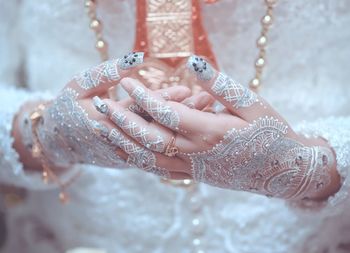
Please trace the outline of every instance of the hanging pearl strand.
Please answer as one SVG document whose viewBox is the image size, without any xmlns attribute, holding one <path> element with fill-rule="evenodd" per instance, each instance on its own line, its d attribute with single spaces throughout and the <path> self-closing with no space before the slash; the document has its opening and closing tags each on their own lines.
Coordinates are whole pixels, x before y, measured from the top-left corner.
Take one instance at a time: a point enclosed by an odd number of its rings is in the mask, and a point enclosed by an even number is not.
<svg viewBox="0 0 350 253">
<path fill-rule="evenodd" d="M 256 90 L 261 86 L 262 82 L 262 76 L 263 70 L 266 65 L 266 50 L 268 38 L 268 33 L 273 21 L 273 11 L 277 0 L 265 0 L 266 8 L 266 12 L 260 21 L 262 26 L 260 35 L 256 41 L 256 45 L 259 51 L 257 59 L 256 59 L 254 67 L 255 67 L 255 76 L 251 81 L 249 84 L 249 87 L 254 90 Z"/>
<path fill-rule="evenodd" d="M 205 247 L 206 249 L 205 241 L 203 237 L 205 233 L 205 220 L 203 216 L 205 214 L 203 213 L 204 197 L 200 192 L 199 185 L 193 184 L 189 188 L 186 197 L 187 206 L 189 207 L 190 215 L 191 219 L 190 223 L 191 243 L 192 252 L 197 253 L 205 253 Z"/>
<path fill-rule="evenodd" d="M 88 16 L 90 19 L 90 29 L 94 31 L 96 38 L 96 42 L 95 47 L 98 51 L 100 55 L 101 60 L 104 61 L 108 60 L 109 56 L 108 55 L 108 43 L 104 40 L 103 35 L 103 27 L 101 21 L 97 18 L 96 11 L 96 1 L 98 0 L 87 0 L 85 1 L 85 5 L 87 12 Z"/>
</svg>

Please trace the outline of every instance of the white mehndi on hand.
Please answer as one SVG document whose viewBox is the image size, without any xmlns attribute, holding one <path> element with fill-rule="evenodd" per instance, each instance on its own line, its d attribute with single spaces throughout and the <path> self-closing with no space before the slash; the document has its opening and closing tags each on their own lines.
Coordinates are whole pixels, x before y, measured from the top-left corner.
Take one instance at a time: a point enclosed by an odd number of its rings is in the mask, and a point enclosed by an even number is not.
<svg viewBox="0 0 350 253">
<path fill-rule="evenodd" d="M 124 113 L 120 112 L 113 112 L 111 115 L 111 120 L 119 127 L 124 131 L 126 132 L 132 137 L 139 141 L 142 145 L 151 150 L 158 152 L 163 152 L 165 148 L 165 145 L 163 137 L 158 134 L 157 136 L 156 134 L 156 139 L 151 139 L 150 137 L 150 133 L 147 129 L 143 127 L 139 127 L 135 122 L 129 121 L 128 121 L 126 116 Z"/>
<path fill-rule="evenodd" d="M 40 142 L 49 161 L 53 163 L 55 166 L 68 167 L 77 163 L 94 164 L 109 167 L 121 167 L 125 166 L 124 161 L 117 155 L 116 151 L 119 147 L 114 144 L 108 139 L 109 133 L 109 129 L 102 123 L 90 118 L 84 109 L 79 103 L 79 93 L 68 85 L 53 102 L 49 104 L 44 112 L 41 123 L 38 127 L 37 131 Z M 112 81 L 116 81 L 120 79 L 120 75 L 118 69 L 125 70 L 136 66 L 142 63 L 143 59 L 143 53 L 130 53 L 122 58 L 108 61 L 81 73 L 73 79 L 82 89 L 87 90 Z M 108 114 L 108 107 L 99 97 L 95 97 L 91 100 L 95 106 L 101 113 Z"/>
<path fill-rule="evenodd" d="M 45 154 L 51 162 L 58 166 L 66 167 L 78 163 L 94 164 L 103 166 L 114 167 L 122 164 L 122 159 L 115 153 L 116 147 L 109 142 L 104 136 L 106 136 L 106 127 L 101 123 L 89 119 L 88 115 L 82 107 L 77 102 L 78 93 L 70 88 L 66 88 L 62 92 L 51 104 L 44 113 L 42 122 L 37 129 L 40 142 L 44 149 Z"/>
<path fill-rule="evenodd" d="M 226 101 L 232 104 L 235 108 L 248 107 L 255 103 L 259 101 L 256 94 L 250 90 L 238 83 L 233 80 L 233 79 L 222 73 L 219 73 L 211 88 L 214 93 L 218 95 L 223 97 Z M 198 80 L 205 81 L 209 81 L 214 78 L 215 74 L 213 67 L 202 58 L 198 56 L 192 56 L 188 59 L 187 66 L 189 70 L 196 74 Z"/>
<path fill-rule="evenodd" d="M 240 84 L 235 82 L 233 79 L 222 73 L 220 73 L 217 78 L 214 84 L 211 88 L 216 95 L 222 96 L 225 100 L 233 105 L 233 107 L 237 109 L 243 107 L 248 107 L 255 103 L 259 101 L 256 94 Z"/>
<path fill-rule="evenodd" d="M 156 158 L 154 154 L 149 150 L 137 145 L 129 140 L 124 136 L 116 129 L 112 129 L 109 134 L 108 138 L 111 142 L 111 143 L 120 147 L 129 155 L 127 161 L 128 164 L 133 165 L 148 172 L 150 172 L 164 178 L 168 178 L 170 177 L 169 173 L 166 169 L 160 168 L 156 166 Z"/>
<path fill-rule="evenodd" d="M 127 164 L 135 166 L 148 172 L 150 172 L 164 178 L 169 178 L 170 176 L 169 172 L 165 169 L 156 166 L 156 156 L 149 150 L 139 145 L 132 141 L 116 128 L 112 128 L 110 131 L 98 122 L 94 121 L 95 131 L 102 136 L 107 138 L 108 140 L 113 146 L 118 147 L 128 155 Z M 138 128 L 135 122 L 130 122 L 126 123 L 126 117 L 124 113 L 120 112 L 110 112 L 107 103 L 97 96 L 93 97 L 93 98 L 93 103 L 97 111 L 107 116 L 118 126 L 123 130 L 129 133 L 132 137 L 137 138 L 142 141 L 145 146 L 161 151 L 164 151 L 164 139 L 158 135 L 156 140 L 149 140 L 149 132 L 144 128 Z"/>
<path fill-rule="evenodd" d="M 195 180 L 224 188 L 248 191 L 280 198 L 295 200 L 308 198 L 328 186 L 331 182 L 330 170 L 335 164 L 334 155 L 329 148 L 318 146 L 308 147 L 289 137 L 287 124 L 272 117 L 263 116 L 258 118 L 246 127 L 241 129 L 232 129 L 227 132 L 221 141 L 210 150 L 203 152 L 187 154 L 192 162 L 192 175 Z M 212 92 L 231 106 L 231 110 L 254 105 L 259 101 L 257 94 L 242 86 L 223 74 L 215 75 L 215 70 L 199 56 L 191 56 L 187 64 L 188 68 L 194 73 L 200 82 L 213 83 L 210 88 Z M 267 108 L 262 101 L 258 105 Z"/>
<path fill-rule="evenodd" d="M 298 199 L 303 198 L 322 189 L 330 183 L 329 169 L 333 166 L 334 162 L 333 155 L 329 149 L 322 147 L 306 147 L 292 139 L 286 137 L 287 131 L 287 127 L 281 122 L 273 118 L 261 118 L 244 129 L 232 129 L 225 135 L 223 140 L 212 149 L 206 152 L 188 154 L 192 162 L 192 173 L 195 180 L 203 182 L 220 187 L 239 190 L 249 191 L 276 197 L 288 199 Z"/>
<path fill-rule="evenodd" d="M 132 95 L 135 99 L 137 103 L 141 106 L 149 113 L 151 117 L 159 122 L 163 125 L 171 129 L 176 130 L 178 129 L 180 123 L 180 119 L 178 113 L 171 108 L 172 107 L 166 105 L 162 102 L 158 101 L 148 94 L 142 87 L 138 87 L 133 91 Z"/>
</svg>

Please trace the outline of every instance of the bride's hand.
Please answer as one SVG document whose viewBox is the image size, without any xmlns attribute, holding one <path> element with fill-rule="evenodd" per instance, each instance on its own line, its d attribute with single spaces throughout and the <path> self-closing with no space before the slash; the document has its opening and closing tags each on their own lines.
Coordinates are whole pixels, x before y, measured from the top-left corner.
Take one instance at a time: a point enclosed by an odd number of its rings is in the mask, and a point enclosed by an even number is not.
<svg viewBox="0 0 350 253">
<path fill-rule="evenodd" d="M 45 105 L 37 127 L 35 130 L 43 153 L 47 159 L 54 168 L 66 168 L 78 163 L 93 164 L 110 167 L 126 167 L 123 158 L 126 150 L 117 143 L 110 141 L 109 130 L 113 127 L 108 120 L 95 110 L 95 106 L 103 113 L 107 108 L 102 105 L 95 95 L 99 95 L 103 96 L 109 88 L 117 84 L 121 78 L 129 76 L 134 67 L 142 63 L 143 59 L 143 53 L 131 53 L 119 59 L 108 61 L 81 73 L 73 78 L 60 93 L 57 98 Z M 190 90 L 184 87 L 176 87 L 158 91 L 158 94 L 166 94 L 175 100 L 180 102 L 190 95 Z M 125 134 L 119 131 L 113 134 L 118 134 L 121 142 L 128 143 L 128 148 L 137 144 Z M 136 106 L 131 99 L 124 100 L 124 104 L 130 107 Z"/>
<path fill-rule="evenodd" d="M 188 108 L 180 103 L 165 100 L 154 92 L 143 86 L 139 81 L 129 78 L 122 79 L 121 84 L 138 105 L 148 112 L 155 122 L 148 122 L 138 115 L 124 110 L 111 101 L 107 101 L 110 112 L 110 119 L 131 138 L 153 151 L 155 159 L 153 166 L 158 166 L 169 170 L 171 177 L 177 179 L 187 177 L 216 186 L 231 189 L 249 191 L 276 197 L 288 199 L 301 199 L 306 198 L 321 199 L 336 191 L 339 184 L 339 177 L 335 169 L 336 165 L 335 156 L 326 142 L 320 139 L 308 140 L 298 135 L 290 128 L 285 120 L 261 97 L 237 83 L 225 74 L 216 71 L 201 58 L 194 56 L 188 60 L 188 67 L 197 78 L 197 83 L 225 106 L 225 110 L 215 113 L 206 112 Z M 158 139 L 160 135 L 165 145 L 160 146 L 147 144 L 144 139 Z M 147 129 L 147 134 L 143 135 L 134 134 L 140 129 Z"/>
</svg>

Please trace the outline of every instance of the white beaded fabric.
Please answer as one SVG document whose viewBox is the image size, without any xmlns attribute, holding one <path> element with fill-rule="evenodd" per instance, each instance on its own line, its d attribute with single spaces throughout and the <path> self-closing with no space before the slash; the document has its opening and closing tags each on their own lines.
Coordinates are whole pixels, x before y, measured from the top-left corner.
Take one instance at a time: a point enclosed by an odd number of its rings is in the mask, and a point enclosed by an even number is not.
<svg viewBox="0 0 350 253">
<path fill-rule="evenodd" d="M 23 186 L 28 189 L 28 196 L 25 202 L 7 211 L 8 239 L 4 252 L 47 253 L 61 253 L 68 249 L 80 246 L 104 249 L 111 253 L 118 252 L 138 253 L 149 252 L 192 252 L 192 235 L 189 230 L 192 217 L 187 204 L 184 190 L 159 183 L 159 178 L 138 170 L 119 171 L 93 167 L 82 168 L 84 173 L 71 188 L 71 204 L 62 207 L 57 200 L 57 193 L 51 190 L 37 191 L 38 183 L 30 176 L 26 178 L 18 161 L 18 156 L 11 147 L 12 139 L 10 135 L 12 118 L 19 105 L 30 97 L 33 91 L 49 91 L 55 95 L 77 72 L 99 63 L 99 54 L 94 48 L 95 38 L 88 26 L 89 21 L 84 9 L 84 1 L 62 0 L 2 1 L 0 11 L 0 83 L 0 132 L 0 157 L 1 181 Z M 322 211 L 311 211 L 312 215 L 289 206 L 283 200 L 271 199 L 249 193 L 224 190 L 204 185 L 199 186 L 199 194 L 204 203 L 202 215 L 203 227 L 202 244 L 205 252 L 275 253 L 324 252 L 347 252 L 350 248 L 350 199 L 349 195 L 350 145 L 350 92 L 348 64 L 350 57 L 350 29 L 350 2 L 346 0 L 279 0 L 275 11 L 274 25 L 271 29 L 267 54 L 267 63 L 261 95 L 295 127 L 305 119 L 301 132 L 318 134 L 328 139 L 337 153 L 338 168 L 343 177 L 343 187 Z M 214 5 L 204 5 L 205 25 L 222 70 L 242 83 L 248 83 L 254 75 L 254 64 L 257 53 L 255 42 L 260 30 L 260 18 L 266 10 L 262 1 L 222 0 Z M 111 58 L 132 50 L 135 22 L 134 17 L 135 1 L 126 0 L 122 1 L 105 0 L 100 2 L 97 12 L 104 25 L 105 38 L 109 45 Z M 27 85 L 26 96 L 23 91 L 5 88 L 10 85 Z"/>
</svg>

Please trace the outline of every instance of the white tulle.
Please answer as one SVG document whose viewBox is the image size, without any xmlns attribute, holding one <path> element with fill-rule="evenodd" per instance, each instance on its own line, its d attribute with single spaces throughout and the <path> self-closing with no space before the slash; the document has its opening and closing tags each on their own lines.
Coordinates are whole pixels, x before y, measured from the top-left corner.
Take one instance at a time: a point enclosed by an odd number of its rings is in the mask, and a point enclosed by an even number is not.
<svg viewBox="0 0 350 253">
<path fill-rule="evenodd" d="M 74 74 L 99 62 L 98 54 L 94 48 L 95 38 L 88 26 L 83 0 L 51 0 L 45 1 L 33 0 L 29 1 L 1 1 L 0 16 L 0 81 L 9 85 L 25 85 L 29 88 L 26 92 L 1 84 L 0 95 L 0 173 L 1 181 L 26 187 L 28 191 L 27 197 L 23 203 L 7 211 L 8 237 L 5 252 L 48 253 L 60 253 L 74 247 L 87 247 L 105 249 L 108 253 L 125 252 L 131 253 L 142 252 L 193 252 L 192 243 L 194 236 L 189 230 L 193 217 L 185 190 L 162 184 L 155 176 L 135 170 L 120 171 L 94 167 L 84 167 L 82 176 L 71 188 L 71 204 L 63 207 L 57 202 L 57 190 L 34 191 L 41 187 L 35 175 L 25 175 L 18 160 L 18 156 L 12 148 L 11 121 L 20 104 L 32 97 L 33 91 L 40 93 L 47 91 L 55 95 Z M 274 24 L 269 40 L 268 63 L 261 93 L 288 121 L 302 133 L 322 136 L 330 141 L 337 154 L 338 168 L 343 178 L 343 187 L 321 210 L 310 213 L 293 208 L 283 201 L 246 193 L 219 189 L 204 185 L 199 186 L 198 198 L 202 201 L 203 208 L 200 217 L 204 227 L 202 241 L 205 252 L 264 252 L 268 253 L 331 252 L 345 253 L 350 247 L 349 176 L 350 160 L 350 108 L 349 104 L 350 94 L 348 67 L 350 56 L 350 29 L 350 2 L 346 0 L 280 0 L 275 12 Z M 222 70 L 244 84 L 253 76 L 253 63 L 257 53 L 255 42 L 260 29 L 259 21 L 264 11 L 263 1 L 222 0 L 212 5 L 203 5 L 205 24 Z M 135 23 L 134 19 L 135 1 L 99 1 L 98 14 L 103 22 L 106 40 L 110 43 L 110 56 L 121 56 L 132 49 Z"/>
</svg>

